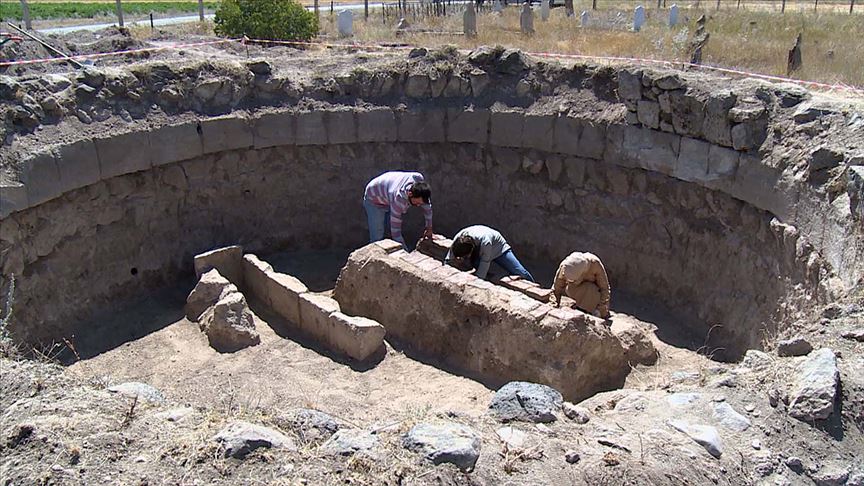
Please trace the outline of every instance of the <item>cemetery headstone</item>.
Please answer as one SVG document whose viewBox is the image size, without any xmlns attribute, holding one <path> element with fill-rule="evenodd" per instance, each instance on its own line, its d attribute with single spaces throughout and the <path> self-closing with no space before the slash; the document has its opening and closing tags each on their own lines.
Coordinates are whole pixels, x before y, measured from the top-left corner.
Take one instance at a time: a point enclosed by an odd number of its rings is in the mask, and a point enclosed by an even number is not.
<svg viewBox="0 0 864 486">
<path fill-rule="evenodd" d="M 534 32 L 533 19 L 534 21 L 533 12 L 529 2 L 526 1 L 523 5 L 522 11 L 520 15 L 520 24 L 521 30 L 523 34 L 533 34 Z"/>
<path fill-rule="evenodd" d="M 541 21 L 546 22 L 549 18 L 550 13 L 550 9 L 549 0 L 541 0 Z"/>
<path fill-rule="evenodd" d="M 586 28 L 589 27 L 590 23 L 590 16 L 588 12 L 589 11 L 583 11 L 580 16 L 580 23 L 582 28 Z"/>
<path fill-rule="evenodd" d="M 343 10 L 338 13 L 337 19 L 337 27 L 340 37 L 349 37 L 353 35 L 353 13 L 347 10 Z"/>
<path fill-rule="evenodd" d="M 472 37 L 476 36 L 477 32 L 477 18 L 476 13 L 473 2 L 469 2 L 463 15 L 463 32 L 466 37 Z"/>
<path fill-rule="evenodd" d="M 564 5 L 565 5 L 566 17 L 570 17 L 574 16 L 575 12 L 574 6 L 573 4 L 573 0 L 565 0 Z"/>
<path fill-rule="evenodd" d="M 670 9 L 668 23 L 669 27 L 674 27 L 678 24 L 679 9 L 677 4 L 673 4 Z"/>
<path fill-rule="evenodd" d="M 643 7 L 640 5 L 636 7 L 634 12 L 633 23 L 633 30 L 638 33 L 645 22 L 645 12 Z"/>
</svg>

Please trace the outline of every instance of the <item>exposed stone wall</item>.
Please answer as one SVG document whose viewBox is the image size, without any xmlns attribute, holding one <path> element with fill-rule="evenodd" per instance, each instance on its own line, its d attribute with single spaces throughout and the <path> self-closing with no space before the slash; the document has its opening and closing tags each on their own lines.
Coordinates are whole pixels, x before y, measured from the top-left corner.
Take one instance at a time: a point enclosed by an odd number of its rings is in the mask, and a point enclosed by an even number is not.
<svg viewBox="0 0 864 486">
<path fill-rule="evenodd" d="M 418 252 L 410 253 L 385 243 L 369 245 L 354 252 L 340 275 L 334 294 L 343 310 L 350 313 L 372 317 L 386 326 L 388 338 L 405 346 L 411 354 L 441 363 L 457 372 L 479 379 L 492 388 L 497 388 L 510 381 L 522 380 L 547 384 L 557 389 L 569 400 L 579 401 L 601 391 L 621 387 L 629 370 L 622 345 L 601 320 L 572 309 L 542 304 L 518 292 L 495 285 L 442 263 Z"/>
<path fill-rule="evenodd" d="M 366 226 L 360 200 L 366 180 L 387 169 L 424 170 L 436 189 L 436 229 L 449 235 L 468 224 L 483 223 L 498 227 L 524 255 L 556 261 L 575 249 L 591 251 L 603 257 L 616 287 L 659 300 L 689 318 L 699 332 L 721 323 L 711 336 L 734 354 L 757 344 L 762 333 L 838 291 L 861 278 L 862 245 L 857 127 L 844 122 L 846 115 L 811 103 L 809 94 L 756 83 L 731 83 L 731 94 L 712 91 L 717 80 L 640 70 L 534 64 L 519 54 L 479 50 L 467 59 L 453 59 L 448 72 L 423 59 L 392 68 L 291 84 L 274 72 L 240 77 L 251 83 L 276 83 L 281 91 L 262 88 L 253 101 L 243 95 L 219 109 L 228 111 L 244 104 L 255 109 L 213 118 L 178 115 L 175 122 L 142 112 L 146 121 L 90 139 L 72 137 L 58 115 L 56 129 L 19 137 L 3 155 L 4 175 L 0 179 L 0 266 L 5 286 L 11 273 L 19 276 L 16 334 L 27 341 L 53 339 L 73 333 L 73 322 L 90 311 L 185 273 L 194 254 L 215 246 L 238 243 L 255 252 L 364 243 Z M 147 95 L 203 81 L 167 67 L 151 66 L 141 76 L 161 75 L 165 83 L 143 82 L 135 89 Z M 816 146 L 800 141 L 821 122 Z M 175 109 L 196 111 L 206 106 L 177 101 Z M 13 91 L 17 100 L 28 85 L 18 83 Z M 269 103 L 289 105 L 281 109 L 261 108 Z"/>
</svg>

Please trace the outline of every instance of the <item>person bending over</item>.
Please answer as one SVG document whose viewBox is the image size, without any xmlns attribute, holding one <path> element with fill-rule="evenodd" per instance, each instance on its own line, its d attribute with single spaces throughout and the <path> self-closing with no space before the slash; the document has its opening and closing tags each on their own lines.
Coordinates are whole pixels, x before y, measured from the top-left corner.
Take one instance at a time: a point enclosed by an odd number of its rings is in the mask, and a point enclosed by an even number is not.
<svg viewBox="0 0 864 486">
<path fill-rule="evenodd" d="M 480 278 L 486 279 L 490 265 L 493 261 L 505 269 L 509 275 L 516 275 L 533 282 L 534 280 L 532 276 L 517 259 L 504 237 L 498 231 L 486 226 L 477 225 L 467 227 L 458 232 L 454 238 L 452 245 L 445 259 L 445 263 L 460 268 L 471 267 L 475 269 L 475 275 Z"/>
<path fill-rule="evenodd" d="M 370 243 L 384 239 L 385 229 L 389 219 L 389 226 L 392 239 L 400 243 L 407 249 L 402 233 L 402 218 L 411 206 L 421 206 L 424 212 L 425 226 L 423 238 L 433 238 L 432 220 L 431 189 L 424 177 L 420 172 L 407 172 L 391 171 L 380 175 L 369 182 L 365 188 L 364 199 L 364 207 L 366 211 L 369 229 Z"/>
<path fill-rule="evenodd" d="M 561 306 L 561 298 L 564 293 L 575 301 L 578 308 L 589 313 L 597 312 L 599 316 L 605 319 L 609 317 L 610 296 L 611 292 L 606 272 L 604 266 L 598 257 L 592 253 L 573 252 L 562 261 L 556 273 L 553 286 L 553 297 L 557 306 Z"/>
</svg>

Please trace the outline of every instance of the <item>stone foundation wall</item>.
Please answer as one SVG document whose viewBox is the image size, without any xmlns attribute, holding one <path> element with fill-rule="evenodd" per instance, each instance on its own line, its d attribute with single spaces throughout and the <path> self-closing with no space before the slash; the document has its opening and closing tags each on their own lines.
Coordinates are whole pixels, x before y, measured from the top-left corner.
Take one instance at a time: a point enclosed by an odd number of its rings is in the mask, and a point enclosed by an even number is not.
<svg viewBox="0 0 864 486">
<path fill-rule="evenodd" d="M 568 400 L 579 401 L 601 391 L 621 387 L 629 370 L 622 345 L 601 320 L 575 310 L 542 304 L 518 292 L 495 285 L 449 266 L 417 252 L 408 253 L 386 241 L 364 247 L 354 252 L 340 274 L 334 296 L 345 312 L 370 317 L 384 324 L 389 339 L 405 347 L 410 354 L 439 363 L 452 370 L 480 380 L 494 389 L 515 380 L 544 383 L 558 389 Z"/>
</svg>

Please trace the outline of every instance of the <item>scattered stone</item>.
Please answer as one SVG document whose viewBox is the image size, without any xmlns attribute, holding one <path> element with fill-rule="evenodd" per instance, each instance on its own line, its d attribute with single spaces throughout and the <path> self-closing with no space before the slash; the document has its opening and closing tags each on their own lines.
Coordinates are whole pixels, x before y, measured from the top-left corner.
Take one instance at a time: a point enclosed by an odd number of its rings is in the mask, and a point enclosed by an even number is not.
<svg viewBox="0 0 864 486">
<path fill-rule="evenodd" d="M 268 61 L 264 60 L 256 60 L 246 64 L 247 68 L 254 74 L 260 76 L 266 76 L 272 74 L 272 66 Z"/>
<path fill-rule="evenodd" d="M 810 155 L 808 168 L 811 173 L 836 167 L 842 163 L 844 158 L 844 154 L 841 150 L 831 147 L 822 146 L 811 151 Z"/>
<path fill-rule="evenodd" d="M 117 393 L 132 398 L 136 397 L 140 400 L 142 399 L 150 402 L 159 403 L 163 403 L 165 400 L 160 391 L 157 389 L 145 383 L 135 382 L 128 382 L 116 385 L 107 388 L 108 392 Z"/>
<path fill-rule="evenodd" d="M 518 74 L 528 69 L 529 65 L 527 59 L 522 51 L 517 49 L 506 49 L 499 57 L 496 63 L 496 70 L 501 73 L 510 74 Z"/>
<path fill-rule="evenodd" d="M 410 27 L 410 23 L 404 18 L 400 18 L 400 19 L 397 24 L 396 29 L 398 31 L 404 31 L 409 29 Z M 409 57 L 411 57 L 410 54 Z"/>
<path fill-rule="evenodd" d="M 515 420 L 529 422 L 552 422 L 556 420 L 555 412 L 561 408 L 563 403 L 563 398 L 558 391 L 545 385 L 526 382 L 510 382 L 497 391 L 493 397 L 489 407 L 490 414 L 502 422 L 506 422 Z"/>
<path fill-rule="evenodd" d="M 805 422 L 826 419 L 833 413 L 839 381 L 839 373 L 835 354 L 831 349 L 823 348 L 809 355 L 806 361 L 801 364 L 790 394 L 789 415 Z"/>
<path fill-rule="evenodd" d="M 734 410 L 732 406 L 725 402 L 716 404 L 714 404 L 713 413 L 714 418 L 727 428 L 739 432 L 744 432 L 751 426 L 751 422 L 746 417 Z"/>
<path fill-rule="evenodd" d="M 357 429 L 348 429 L 342 428 L 330 437 L 330 439 L 321 446 L 321 450 L 329 454 L 347 456 L 359 453 L 365 453 L 372 450 L 376 445 L 378 440 L 376 436 L 369 431 Z"/>
<path fill-rule="evenodd" d="M 201 276 L 201 278 L 187 298 L 185 309 L 187 319 L 197 322 L 205 311 L 219 301 L 222 295 L 237 291 L 237 287 L 232 284 L 215 269 L 212 269 Z"/>
<path fill-rule="evenodd" d="M 316 438 L 324 436 L 328 437 L 332 435 L 342 428 L 342 424 L 335 418 L 325 413 L 316 410 L 306 409 L 299 409 L 290 420 L 292 427 L 305 438 Z"/>
<path fill-rule="evenodd" d="M 459 424 L 450 423 L 441 425 L 419 424 L 413 427 L 402 439 L 403 447 L 415 452 L 423 454 L 425 458 L 436 464 L 451 463 L 463 470 L 472 470 L 479 456 L 481 444 L 479 435 L 472 428 Z"/>
<path fill-rule="evenodd" d="M 766 477 L 774 473 L 775 468 L 773 463 L 769 460 L 758 462 L 754 468 L 754 470 L 758 475 L 762 477 Z"/>
<path fill-rule="evenodd" d="M 213 437 L 223 448 L 224 457 L 244 458 L 250 452 L 260 447 L 273 448 L 282 448 L 290 450 L 296 450 L 296 446 L 291 439 L 280 432 L 270 428 L 242 421 L 237 421 L 228 425 Z"/>
<path fill-rule="evenodd" d="M 741 366 L 755 370 L 759 370 L 767 367 L 773 365 L 773 359 L 766 353 L 755 350 L 748 350 L 740 363 Z"/>
<path fill-rule="evenodd" d="M 778 356 L 787 357 L 798 356 L 802 356 L 810 353 L 813 349 L 812 345 L 807 340 L 800 336 L 796 336 L 790 339 L 777 342 L 777 352 Z"/>
<path fill-rule="evenodd" d="M 791 470 L 795 472 L 801 474 L 804 470 L 803 463 L 801 459 L 795 456 L 791 456 L 784 461 L 784 464 Z"/>
<path fill-rule="evenodd" d="M 745 411 L 749 412 L 747 413 L 753 413 L 756 408 L 756 406 L 755 405 L 751 403 L 747 403 L 744 407 Z"/>
<path fill-rule="evenodd" d="M 6 444 L 10 449 L 29 442 L 36 429 L 34 425 L 27 423 L 21 424 L 14 427 L 11 432 L 6 435 Z"/>
<path fill-rule="evenodd" d="M 675 429 L 687 435 L 694 441 L 702 446 L 715 458 L 720 458 L 723 451 L 722 443 L 719 435 L 717 431 L 714 427 L 708 426 L 691 424 L 682 420 L 671 420 L 667 423 Z"/>
<path fill-rule="evenodd" d="M 509 449 L 521 449 L 524 445 L 527 435 L 523 432 L 510 426 L 500 428 L 496 431 L 496 435 L 507 445 Z"/>
<path fill-rule="evenodd" d="M 756 439 L 754 439 L 751 443 L 751 447 L 755 450 L 761 450 L 762 447 L 761 442 L 760 440 Z"/>
<path fill-rule="evenodd" d="M 846 483 L 850 473 L 848 466 L 833 465 L 827 465 L 822 468 L 816 473 L 810 475 L 811 480 L 812 479 L 816 486 L 844 486 Z"/>
<path fill-rule="evenodd" d="M 570 464 L 574 464 L 578 463 L 581 459 L 581 458 L 580 454 L 576 451 L 572 450 L 565 452 L 565 458 L 566 462 Z"/>
<path fill-rule="evenodd" d="M 187 407 L 181 407 L 175 408 L 169 410 L 156 413 L 154 417 L 159 419 L 164 420 L 171 422 L 177 422 L 181 420 L 188 415 L 194 412 L 194 409 Z"/>
<path fill-rule="evenodd" d="M 563 402 L 563 410 L 566 417 L 570 419 L 579 424 L 585 424 L 589 422 L 590 418 L 590 412 L 586 408 L 579 406 L 573 404 L 569 402 Z"/>
<path fill-rule="evenodd" d="M 672 381 L 679 382 L 692 382 L 700 380 L 700 375 L 698 372 L 684 371 L 677 371 L 672 373 L 670 377 Z"/>
<path fill-rule="evenodd" d="M 850 475 L 846 482 L 846 486 L 864 486 L 864 473 L 856 473 Z"/>
<path fill-rule="evenodd" d="M 798 70 L 802 67 L 802 57 L 801 50 L 802 34 L 798 33 L 795 43 L 788 53 L 787 60 L 787 76 Z"/>
<path fill-rule="evenodd" d="M 77 76 L 77 80 L 85 85 L 95 89 L 101 88 L 105 80 L 105 75 L 97 70 L 89 67 L 87 67 Z"/>
<path fill-rule="evenodd" d="M 843 333 L 842 336 L 843 338 L 853 340 L 860 342 L 864 342 L 864 328 L 860 328 L 862 329 L 858 329 Z"/>
<path fill-rule="evenodd" d="M 219 301 L 215 304 L 211 312 L 206 312 L 200 323 L 201 330 L 207 335 L 210 346 L 220 352 L 233 352 L 249 346 L 256 345 L 260 342 L 260 337 L 256 330 L 252 314 L 248 307 L 244 296 L 239 292 L 230 292 L 220 297 Z"/>
</svg>

